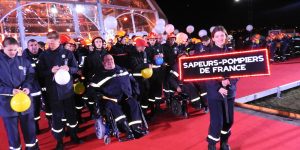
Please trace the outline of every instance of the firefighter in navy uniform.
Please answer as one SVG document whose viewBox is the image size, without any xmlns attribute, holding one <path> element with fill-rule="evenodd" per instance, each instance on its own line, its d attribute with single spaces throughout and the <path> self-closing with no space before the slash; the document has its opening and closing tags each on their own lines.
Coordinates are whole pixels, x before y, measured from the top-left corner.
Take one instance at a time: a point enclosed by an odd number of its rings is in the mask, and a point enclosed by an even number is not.
<svg viewBox="0 0 300 150">
<path fill-rule="evenodd" d="M 207 139 L 208 143 L 208 150 L 216 150 L 216 143 L 220 141 L 221 147 L 220 145 L 221 150 L 230 150 L 230 146 L 228 144 L 228 140 L 231 133 L 231 128 L 233 123 L 234 115 L 234 101 L 236 94 L 236 84 L 239 79 L 228 79 L 225 75 L 223 80 L 210 80 L 206 82 L 208 102 L 210 113 L 210 122 L 209 131 Z M 213 29 L 212 35 L 211 33 L 214 44 L 209 51 L 210 54 L 217 53 L 222 53 L 230 51 L 226 45 L 226 41 L 228 34 L 223 26 L 218 26 Z M 228 108 L 226 112 L 226 103 Z M 228 114 L 228 118 L 226 117 Z"/>
<path fill-rule="evenodd" d="M 155 33 L 151 32 L 148 36 L 148 45 L 149 45 L 145 50 L 149 59 L 152 65 L 153 70 L 153 74 L 151 78 L 149 79 L 150 85 L 150 89 L 149 98 L 148 98 L 151 109 L 151 114 L 153 115 L 156 113 L 154 112 L 160 111 L 160 105 L 162 102 L 162 83 L 164 78 L 165 70 L 165 65 L 163 64 L 156 64 L 156 59 L 159 57 L 163 58 L 164 57 L 163 52 L 162 45 L 158 44 L 157 41 L 157 36 Z"/>
<path fill-rule="evenodd" d="M 149 103 L 148 99 L 150 86 L 149 80 L 142 77 L 141 71 L 144 69 L 148 68 L 152 68 L 152 65 L 148 59 L 147 54 L 145 51 L 145 49 L 148 45 L 146 41 L 140 38 L 138 38 L 137 40 L 136 38 L 135 52 L 133 52 L 130 58 L 130 64 L 133 75 L 133 76 L 139 84 L 140 94 L 138 97 L 138 101 L 140 102 L 144 114 L 147 115 L 147 111 L 149 107 Z"/>
<path fill-rule="evenodd" d="M 103 45 L 104 39 L 100 37 L 97 37 L 93 39 L 92 42 L 93 51 L 89 53 L 84 63 L 83 74 L 86 79 L 87 84 L 91 83 L 90 82 L 90 78 L 91 80 L 93 76 L 94 75 L 99 72 L 101 72 L 103 69 L 102 60 L 104 55 L 108 53 L 106 51 L 103 47 Z M 89 109 L 90 113 L 90 119 L 93 119 L 94 105 L 95 102 L 94 101 L 92 98 L 85 96 L 82 98 L 88 103 L 86 103 Z"/>
<path fill-rule="evenodd" d="M 103 57 L 103 64 L 104 68 L 103 72 L 95 74 L 91 81 L 90 86 L 92 92 L 95 98 L 96 96 L 96 103 L 101 103 L 103 102 L 105 108 L 110 110 L 117 124 L 121 126 L 126 133 L 126 137 L 128 141 L 135 138 L 133 137 L 139 137 L 148 134 L 146 130 L 142 128 L 142 121 L 140 109 L 137 101 L 135 98 L 140 93 L 139 90 L 138 85 L 132 76 L 124 69 L 120 67 L 115 65 L 112 55 L 108 54 Z M 129 110 L 130 122 L 128 123 L 125 115 L 122 110 L 123 107 L 127 107 L 127 110 Z M 99 102 L 99 99 L 103 101 Z"/>
<path fill-rule="evenodd" d="M 112 49 L 108 52 L 111 54 L 112 54 L 117 65 L 123 68 L 129 69 L 129 64 L 127 63 L 129 59 L 129 55 L 131 47 L 132 46 L 127 45 L 126 41 L 128 37 L 129 36 L 124 36 L 120 37 L 118 42 L 113 46 L 112 45 Z"/>
<path fill-rule="evenodd" d="M 38 67 L 40 74 L 45 77 L 45 83 L 47 90 L 48 99 L 49 99 L 52 110 L 53 115 L 52 120 L 52 131 L 53 135 L 57 141 L 56 149 L 63 149 L 64 124 L 61 119 L 66 119 L 67 125 L 69 128 L 69 132 L 71 137 L 71 141 L 76 144 L 82 143 L 82 141 L 78 138 L 77 133 L 77 127 L 78 123 L 76 119 L 76 113 L 74 101 L 74 96 L 72 75 L 78 72 L 78 66 L 75 58 L 72 52 L 65 49 L 60 44 L 59 38 L 59 34 L 56 30 L 47 34 L 47 38 L 49 46 L 49 49 L 41 54 L 39 58 L 39 67 Z M 60 85 L 56 83 L 53 79 L 55 74 L 60 68 L 67 71 L 70 73 L 71 77 L 70 81 L 65 85 Z"/>
<path fill-rule="evenodd" d="M 38 79 L 39 79 L 38 74 L 35 74 L 34 82 L 33 82 L 32 86 L 32 90 L 30 95 L 32 96 L 34 104 L 34 119 L 36 122 L 36 133 L 39 134 L 40 132 L 39 126 L 38 122 L 40 119 L 41 102 L 42 96 L 41 98 L 42 93 L 41 92 L 41 88 L 39 84 Z M 38 48 L 38 44 L 36 40 L 32 39 L 30 39 L 27 44 L 28 46 L 28 48 L 24 50 L 22 56 L 28 60 L 31 64 L 32 68 L 36 69 L 35 70 L 35 72 L 37 72 L 37 68 L 36 67 L 39 60 L 38 58 L 42 51 L 42 50 Z"/>
<path fill-rule="evenodd" d="M 24 112 L 19 113 L 12 110 L 10 103 L 12 96 L 20 92 L 24 92 L 26 94 L 30 96 L 31 90 L 32 90 L 31 85 L 34 79 L 34 70 L 31 66 L 29 61 L 23 57 L 17 56 L 18 42 L 13 38 L 9 37 L 4 39 L 3 44 L 4 49 L 0 51 L 0 74 L 1 72 L 0 81 L 0 116 L 2 117 L 5 128 L 7 134 L 9 145 L 9 149 L 14 150 L 20 150 L 21 146 L 20 135 L 18 129 L 18 125 L 20 124 L 25 143 L 25 150 L 39 150 L 38 141 L 36 135 L 35 130 L 34 109 L 32 104 L 29 109 Z"/>
</svg>

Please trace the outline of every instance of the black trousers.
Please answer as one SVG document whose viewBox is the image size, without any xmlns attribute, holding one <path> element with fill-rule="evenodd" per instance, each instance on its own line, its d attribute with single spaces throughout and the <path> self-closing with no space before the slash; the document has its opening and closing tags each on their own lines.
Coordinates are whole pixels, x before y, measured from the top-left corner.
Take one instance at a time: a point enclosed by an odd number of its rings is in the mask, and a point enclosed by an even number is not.
<svg viewBox="0 0 300 150">
<path fill-rule="evenodd" d="M 228 99 L 228 109 L 229 119 L 229 123 L 226 122 L 226 116 L 224 104 L 224 100 L 222 99 L 209 99 L 208 101 L 208 105 L 210 112 L 210 122 L 208 138 L 207 139 L 209 143 L 214 144 L 220 141 L 220 139 L 223 140 L 228 140 L 229 137 L 231 133 L 231 128 L 233 124 L 234 120 L 234 98 L 230 98 L 232 99 Z"/>
<path fill-rule="evenodd" d="M 41 96 L 35 96 L 33 97 L 34 111 L 34 120 L 36 121 L 40 120 L 40 116 L 41 106 L 42 105 L 41 102 Z"/>
<path fill-rule="evenodd" d="M 105 100 L 105 108 L 110 110 L 112 113 L 117 123 L 122 121 L 126 119 L 126 117 L 123 110 L 126 110 L 128 111 L 128 119 L 130 119 L 129 126 L 137 124 L 141 124 L 142 122 L 141 118 L 141 114 L 139 106 L 137 101 L 136 100 L 132 98 L 128 98 L 120 101 L 117 103 L 113 101 L 109 100 Z M 123 109 L 122 106 L 126 108 Z"/>
<path fill-rule="evenodd" d="M 136 78 L 137 83 L 138 82 L 140 90 L 140 95 L 138 97 L 138 101 L 140 102 L 142 109 L 146 111 L 148 109 L 149 105 L 148 97 L 149 99 L 149 93 L 150 85 L 148 80 L 141 78 Z"/>
<path fill-rule="evenodd" d="M 66 123 L 69 128 L 70 128 L 70 132 L 71 134 L 75 134 L 76 133 L 76 129 L 78 124 L 76 116 L 75 103 L 73 97 L 70 97 L 70 98 L 62 100 L 56 100 L 55 102 L 51 102 L 52 114 L 53 112 L 52 121 L 52 133 L 56 140 L 62 140 L 62 139 L 64 135 L 64 128 L 65 124 L 63 123 L 62 119 L 66 119 Z"/>
<path fill-rule="evenodd" d="M 18 127 L 19 123 L 20 123 L 25 143 L 26 150 L 36 150 L 39 148 L 38 143 L 38 141 L 36 137 L 34 115 L 33 113 L 28 113 L 30 114 L 16 116 L 14 117 L 4 117 L 2 118 L 4 123 L 5 128 L 9 142 L 9 149 L 21 149 L 20 135 L 19 132 Z"/>
</svg>

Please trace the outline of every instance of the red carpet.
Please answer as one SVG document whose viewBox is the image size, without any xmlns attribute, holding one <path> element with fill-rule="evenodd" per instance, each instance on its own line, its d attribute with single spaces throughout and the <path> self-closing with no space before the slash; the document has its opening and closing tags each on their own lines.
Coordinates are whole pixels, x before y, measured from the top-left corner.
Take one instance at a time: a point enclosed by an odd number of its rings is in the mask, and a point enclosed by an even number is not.
<svg viewBox="0 0 300 150">
<path fill-rule="evenodd" d="M 81 125 L 80 133 L 79 136 L 83 139 L 85 143 L 81 145 L 72 145 L 68 143 L 69 137 L 64 140 L 67 144 L 66 149 L 80 150 L 85 149 L 92 150 L 96 149 L 103 150 L 115 150 L 119 149 L 126 150 L 135 150 L 139 149 L 146 150 L 156 150 L 160 149 L 165 150 L 206 150 L 206 138 L 208 130 L 209 116 L 201 113 L 193 113 L 189 119 L 180 119 L 166 114 L 160 117 L 156 123 L 150 125 L 150 134 L 140 139 L 128 142 L 119 143 L 114 137 L 111 145 L 104 145 L 103 141 L 96 138 L 92 121 Z M 239 112 L 235 112 L 235 123 L 232 130 L 233 134 L 230 143 L 233 150 L 299 150 L 300 146 L 300 127 L 277 121 L 270 120 L 263 118 Z M 258 92 L 295 81 L 300 80 L 300 63 L 297 63 L 300 59 L 295 59 L 283 64 L 272 64 L 271 69 L 272 76 L 268 77 L 263 77 L 245 78 L 240 80 L 238 90 L 238 97 L 246 96 Z M 48 129 L 44 129 L 48 126 L 44 118 L 40 122 L 43 133 L 38 136 L 40 148 L 43 150 L 54 149 L 56 144 L 54 139 Z M 0 124 L 0 149 L 7 149 L 8 146 L 6 134 L 1 119 Z"/>
<path fill-rule="evenodd" d="M 238 98 L 246 96 L 263 91 L 282 85 L 286 84 L 300 80 L 300 58 L 296 58 L 283 63 L 277 63 L 271 64 L 271 76 L 244 78 L 240 79 L 240 80 L 238 84 L 238 89 L 237 96 Z"/>
</svg>

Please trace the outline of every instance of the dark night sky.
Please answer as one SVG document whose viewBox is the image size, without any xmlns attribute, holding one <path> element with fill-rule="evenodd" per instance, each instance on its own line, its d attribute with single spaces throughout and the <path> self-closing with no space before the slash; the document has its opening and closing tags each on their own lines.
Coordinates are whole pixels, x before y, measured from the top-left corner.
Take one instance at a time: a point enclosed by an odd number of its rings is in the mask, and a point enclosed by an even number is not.
<svg viewBox="0 0 300 150">
<path fill-rule="evenodd" d="M 223 25 L 227 28 L 231 29 L 242 28 L 244 29 L 247 24 L 249 24 L 249 10 L 253 10 L 253 23 L 254 27 L 274 26 L 274 25 L 294 27 L 300 24 L 300 0 L 252 0 L 253 9 L 249 9 L 249 0 L 240 0 L 240 2 L 236 2 L 233 0 L 166 0 L 156 0 L 156 1 L 166 15 L 170 23 L 174 24 L 174 26 L 182 31 L 185 31 L 186 26 L 190 24 L 195 26 L 195 31 L 199 31 L 200 29 L 204 28 L 208 30 L 210 26 L 217 25 Z M 206 1 L 204 5 L 203 1 Z"/>
</svg>

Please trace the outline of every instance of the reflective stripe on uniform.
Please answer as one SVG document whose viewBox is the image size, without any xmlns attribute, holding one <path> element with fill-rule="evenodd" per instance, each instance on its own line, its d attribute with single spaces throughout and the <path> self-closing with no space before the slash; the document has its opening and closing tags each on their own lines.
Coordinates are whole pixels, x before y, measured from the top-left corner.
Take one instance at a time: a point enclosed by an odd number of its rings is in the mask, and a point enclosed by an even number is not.
<svg viewBox="0 0 300 150">
<path fill-rule="evenodd" d="M 169 90 L 163 89 L 164 92 L 169 93 L 174 93 L 174 91 L 173 90 Z"/>
<path fill-rule="evenodd" d="M 155 102 L 155 99 L 148 99 L 148 101 L 153 102 Z"/>
<path fill-rule="evenodd" d="M 71 128 L 75 128 L 78 124 L 78 123 L 77 121 L 75 125 L 70 125 L 68 122 L 67 125 L 68 126 Z"/>
<path fill-rule="evenodd" d="M 128 126 L 129 125 L 130 126 L 136 124 L 141 124 L 143 122 L 141 120 L 137 120 L 135 121 L 129 122 Z"/>
<path fill-rule="evenodd" d="M 99 88 L 100 87 L 106 82 L 111 79 L 119 76 L 125 76 L 130 74 L 126 71 L 126 72 L 121 73 L 119 74 L 115 74 L 109 77 L 104 78 L 104 79 L 97 83 L 91 83 L 90 86 Z"/>
<path fill-rule="evenodd" d="M 119 101 L 117 99 L 111 98 L 104 96 L 102 96 L 103 99 L 110 100 L 117 103 Z"/>
<path fill-rule="evenodd" d="M 37 91 L 39 92 L 32 93 L 30 94 L 32 97 L 39 96 L 41 95 L 41 91 Z"/>
<path fill-rule="evenodd" d="M 35 65 L 37 64 L 33 63 L 30 65 L 34 68 L 37 66 Z"/>
<path fill-rule="evenodd" d="M 82 97 L 82 99 L 87 100 L 88 100 L 88 97 Z"/>
<path fill-rule="evenodd" d="M 136 77 L 141 77 L 143 75 L 140 73 L 133 73 L 132 75 Z"/>
<path fill-rule="evenodd" d="M 127 117 L 124 115 L 122 115 L 116 118 L 115 119 L 116 122 L 120 121 L 121 119 L 125 119 Z"/>
<path fill-rule="evenodd" d="M 225 131 L 221 130 L 221 134 L 228 134 L 230 132 L 230 128 L 228 131 Z"/>
<path fill-rule="evenodd" d="M 44 87 L 40 89 L 43 91 L 46 91 L 46 87 Z"/>
<path fill-rule="evenodd" d="M 200 97 L 198 97 L 196 98 L 191 100 L 191 102 L 199 101 L 200 99 Z"/>
<path fill-rule="evenodd" d="M 207 91 L 206 93 L 203 93 L 199 96 L 203 96 L 207 95 Z"/>
<path fill-rule="evenodd" d="M 156 100 L 161 100 L 163 98 L 159 97 L 155 97 Z"/>
<path fill-rule="evenodd" d="M 147 106 L 145 106 L 141 105 L 141 108 L 146 109 L 149 107 Z"/>
<path fill-rule="evenodd" d="M 67 121 L 67 119 L 61 119 L 61 121 Z"/>
<path fill-rule="evenodd" d="M 36 117 L 35 116 L 34 120 L 39 120 L 40 118 L 40 116 Z"/>
<path fill-rule="evenodd" d="M 213 140 L 217 142 L 220 141 L 220 138 L 214 138 L 213 136 L 209 135 L 208 134 L 208 138 Z"/>
<path fill-rule="evenodd" d="M 21 150 L 21 146 L 17 148 L 11 147 L 8 148 L 11 150 Z"/>
<path fill-rule="evenodd" d="M 84 107 L 83 106 L 81 107 L 74 107 L 79 110 L 80 110 Z"/>
<path fill-rule="evenodd" d="M 93 102 L 88 102 L 88 104 L 93 105 L 95 103 Z"/>
<path fill-rule="evenodd" d="M 34 147 L 38 141 L 38 138 L 37 140 L 36 138 L 35 143 L 31 144 L 27 144 L 24 146 L 29 147 Z"/>
<path fill-rule="evenodd" d="M 52 116 L 52 113 L 45 113 L 46 116 Z"/>
<path fill-rule="evenodd" d="M 54 128 L 50 129 L 54 132 L 59 133 L 63 131 L 63 128 L 58 130 L 55 130 Z"/>
<path fill-rule="evenodd" d="M 14 96 L 11 94 L 0 94 L 2 96 Z"/>
<path fill-rule="evenodd" d="M 177 77 L 179 77 L 179 74 L 175 71 L 171 70 L 170 73 L 171 73 Z"/>
</svg>

